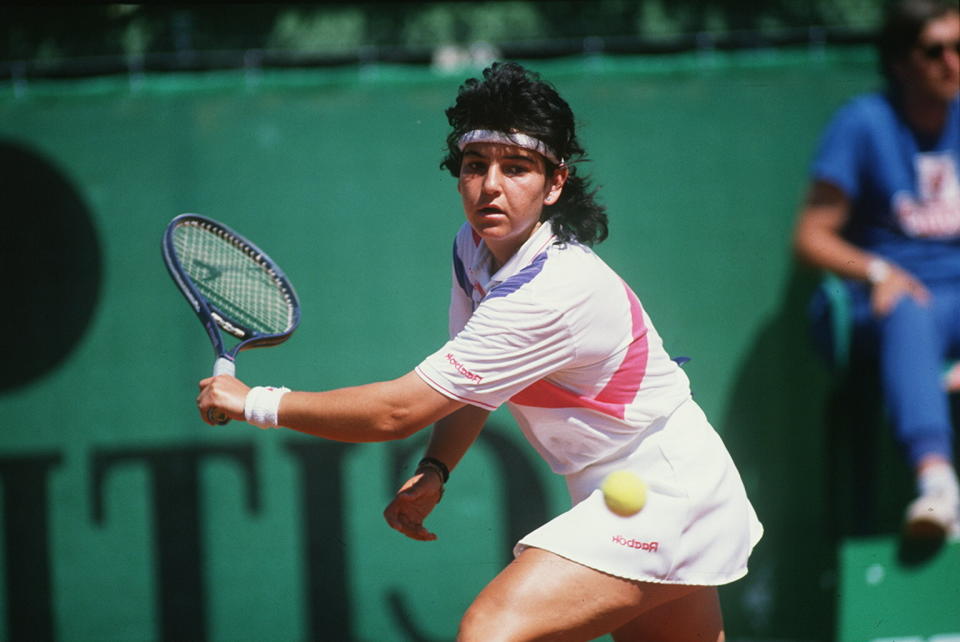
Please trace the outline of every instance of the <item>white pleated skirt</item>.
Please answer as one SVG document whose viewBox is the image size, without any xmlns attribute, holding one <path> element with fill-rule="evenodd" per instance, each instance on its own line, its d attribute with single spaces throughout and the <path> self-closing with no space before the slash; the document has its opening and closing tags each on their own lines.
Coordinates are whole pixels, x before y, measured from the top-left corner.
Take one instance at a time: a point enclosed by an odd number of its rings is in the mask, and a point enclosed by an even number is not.
<svg viewBox="0 0 960 642">
<path fill-rule="evenodd" d="M 745 576 L 750 553 L 764 531 L 746 494 L 740 475 L 721 439 L 696 403 L 690 399 L 665 419 L 650 426 L 638 440 L 635 448 L 615 460 L 596 464 L 566 478 L 574 507 L 522 538 L 515 547 L 515 556 L 528 547 L 540 548 L 605 573 L 637 581 L 691 585 L 723 585 Z M 622 469 L 631 470 L 647 483 L 647 500 L 644 508 L 633 516 L 622 517 L 608 510 L 599 487 L 609 472 Z"/>
</svg>

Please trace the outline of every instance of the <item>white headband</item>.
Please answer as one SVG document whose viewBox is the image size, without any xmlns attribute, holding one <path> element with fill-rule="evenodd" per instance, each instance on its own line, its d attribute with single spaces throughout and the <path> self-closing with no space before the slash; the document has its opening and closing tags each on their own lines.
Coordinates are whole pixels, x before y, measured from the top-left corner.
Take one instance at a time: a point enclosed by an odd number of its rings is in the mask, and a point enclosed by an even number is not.
<svg viewBox="0 0 960 642">
<path fill-rule="evenodd" d="M 541 140 L 522 133 L 511 133 L 489 130 L 470 130 L 462 135 L 457 143 L 461 152 L 469 143 L 491 143 L 513 145 L 539 153 L 555 164 L 562 165 L 563 161 L 557 157 L 554 151 Z"/>
</svg>

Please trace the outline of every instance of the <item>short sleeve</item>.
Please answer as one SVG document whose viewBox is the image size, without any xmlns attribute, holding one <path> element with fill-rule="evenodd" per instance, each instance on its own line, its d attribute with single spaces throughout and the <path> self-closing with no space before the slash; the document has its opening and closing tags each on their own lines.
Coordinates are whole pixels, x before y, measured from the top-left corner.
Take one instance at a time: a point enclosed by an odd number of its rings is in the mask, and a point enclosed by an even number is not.
<svg viewBox="0 0 960 642">
<path fill-rule="evenodd" d="M 487 409 L 494 409 L 531 384 L 563 368 L 574 360 L 575 352 L 571 335 L 560 310 L 542 307 L 521 291 L 506 296 L 492 297 L 482 302 L 461 331 L 440 349 L 427 357 L 415 370 L 426 383 L 446 396 Z"/>
<path fill-rule="evenodd" d="M 860 184 L 859 177 L 862 165 L 862 155 L 867 148 L 863 140 L 865 129 L 865 115 L 857 103 L 851 103 L 840 109 L 825 129 L 821 137 L 811 168 L 811 176 L 814 180 L 825 181 L 841 189 L 850 200 L 857 199 Z"/>
</svg>

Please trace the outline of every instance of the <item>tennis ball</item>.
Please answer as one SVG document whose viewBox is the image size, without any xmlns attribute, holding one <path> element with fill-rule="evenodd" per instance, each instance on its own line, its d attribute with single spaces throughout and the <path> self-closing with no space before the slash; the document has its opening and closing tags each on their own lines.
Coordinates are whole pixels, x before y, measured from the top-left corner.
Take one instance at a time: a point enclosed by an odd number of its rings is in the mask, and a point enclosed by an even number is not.
<svg viewBox="0 0 960 642">
<path fill-rule="evenodd" d="M 601 488 L 607 507 L 613 512 L 624 517 L 634 515 L 643 508 L 646 502 L 646 484 L 635 474 L 626 470 L 619 470 L 611 473 L 604 479 Z"/>
</svg>

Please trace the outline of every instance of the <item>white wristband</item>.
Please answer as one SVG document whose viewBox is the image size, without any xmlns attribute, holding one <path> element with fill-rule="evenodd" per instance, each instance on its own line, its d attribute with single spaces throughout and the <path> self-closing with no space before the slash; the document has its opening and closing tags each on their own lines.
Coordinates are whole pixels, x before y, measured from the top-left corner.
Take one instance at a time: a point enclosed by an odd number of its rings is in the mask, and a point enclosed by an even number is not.
<svg viewBox="0 0 960 642">
<path fill-rule="evenodd" d="M 867 265 L 866 274 L 867 272 L 867 279 L 872 285 L 876 285 L 884 281 L 889 276 L 891 269 L 889 263 L 880 258 L 873 258 Z"/>
<path fill-rule="evenodd" d="M 261 386 L 251 388 L 245 400 L 244 415 L 247 422 L 262 429 L 278 428 L 278 414 L 280 402 L 283 396 L 291 390 L 282 386 L 278 388 Z"/>
</svg>

